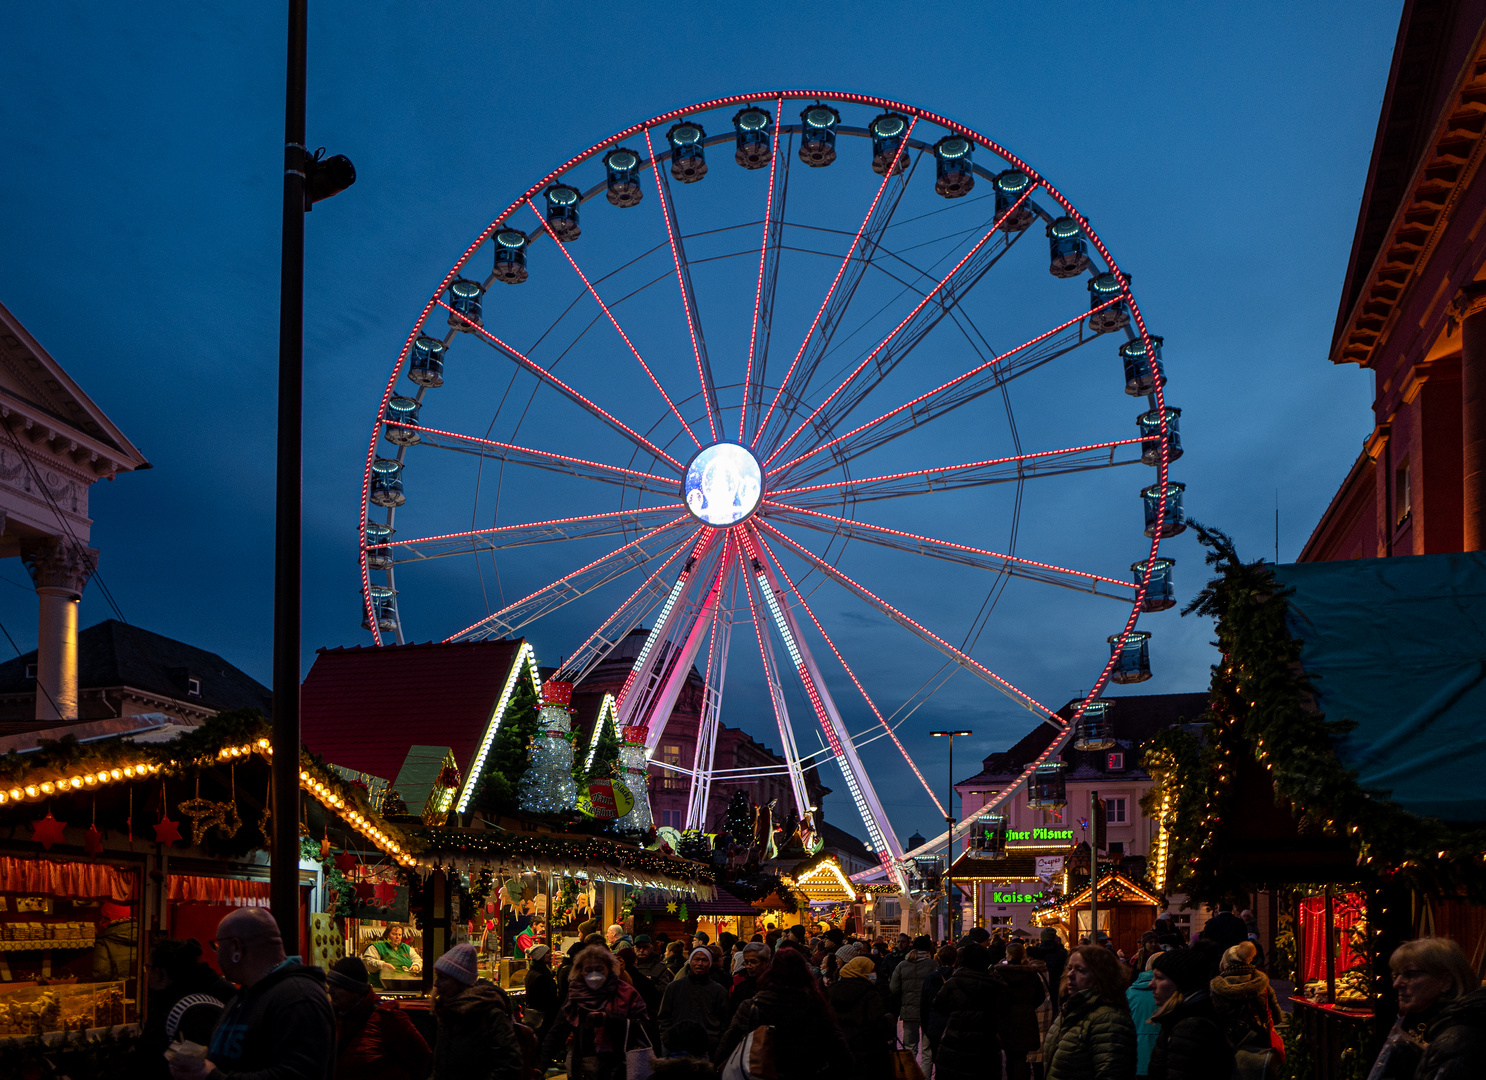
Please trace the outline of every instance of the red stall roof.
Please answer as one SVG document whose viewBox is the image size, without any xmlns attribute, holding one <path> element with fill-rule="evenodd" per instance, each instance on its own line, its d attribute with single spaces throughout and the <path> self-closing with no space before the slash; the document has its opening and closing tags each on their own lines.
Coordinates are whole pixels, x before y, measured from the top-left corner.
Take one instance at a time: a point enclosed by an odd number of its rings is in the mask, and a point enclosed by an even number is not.
<svg viewBox="0 0 1486 1080">
<path fill-rule="evenodd" d="M 322 649 L 301 689 L 302 737 L 306 746 L 333 764 L 394 781 L 412 745 L 450 746 L 462 774 L 466 774 L 525 641 L 520 640 L 438 643 Z"/>
</svg>

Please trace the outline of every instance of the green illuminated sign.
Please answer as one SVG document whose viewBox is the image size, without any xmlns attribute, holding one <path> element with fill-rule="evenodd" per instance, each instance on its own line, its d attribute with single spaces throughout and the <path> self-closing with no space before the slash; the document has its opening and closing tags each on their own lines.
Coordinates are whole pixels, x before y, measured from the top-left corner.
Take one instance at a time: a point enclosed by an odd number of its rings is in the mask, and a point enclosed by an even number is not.
<svg viewBox="0 0 1486 1080">
<path fill-rule="evenodd" d="M 1035 828 L 1029 831 L 1008 831 L 1007 836 L 1009 841 L 1026 840 L 1072 840 L 1075 832 L 1071 829 Z"/>
<path fill-rule="evenodd" d="M 1045 893 L 1041 891 L 1034 893 L 1027 894 L 1011 891 L 992 891 L 992 902 L 997 904 L 1026 903 L 1038 902 L 1044 898 Z"/>
</svg>

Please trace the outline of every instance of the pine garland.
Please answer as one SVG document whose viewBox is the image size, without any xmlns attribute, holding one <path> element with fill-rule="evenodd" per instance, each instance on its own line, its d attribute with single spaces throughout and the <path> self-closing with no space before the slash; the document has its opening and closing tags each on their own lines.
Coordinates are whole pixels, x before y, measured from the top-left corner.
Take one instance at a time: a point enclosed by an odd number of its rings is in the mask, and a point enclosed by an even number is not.
<svg viewBox="0 0 1486 1080">
<path fill-rule="evenodd" d="M 1162 787 L 1173 791 L 1176 806 L 1169 811 L 1169 891 L 1185 891 L 1191 899 L 1211 902 L 1234 897 L 1246 884 L 1223 871 L 1217 849 L 1225 815 L 1230 811 L 1235 755 L 1250 755 L 1266 768 L 1273 780 L 1277 803 L 1291 805 L 1299 831 L 1345 837 L 1357 857 L 1358 876 L 1401 884 L 1435 895 L 1465 895 L 1480 903 L 1486 896 L 1486 827 L 1453 824 L 1407 812 L 1380 792 L 1366 790 L 1335 755 L 1335 740 L 1355 726 L 1346 718 L 1330 719 L 1310 708 L 1311 686 L 1299 663 L 1302 643 L 1290 635 L 1286 622 L 1290 590 L 1279 587 L 1271 563 L 1242 561 L 1228 535 L 1192 522 L 1216 575 L 1183 611 L 1215 618 L 1222 661 L 1212 668 L 1209 711 L 1198 719 L 1207 725 L 1205 748 L 1167 731 L 1146 745 L 1147 765 Z"/>
<path fill-rule="evenodd" d="M 477 782 L 472 800 L 473 807 L 488 816 L 516 814 L 520 812 L 518 785 L 529 764 L 529 747 L 538 730 L 538 697 L 529 679 L 520 677 L 501 719 L 481 776 Z"/>
</svg>

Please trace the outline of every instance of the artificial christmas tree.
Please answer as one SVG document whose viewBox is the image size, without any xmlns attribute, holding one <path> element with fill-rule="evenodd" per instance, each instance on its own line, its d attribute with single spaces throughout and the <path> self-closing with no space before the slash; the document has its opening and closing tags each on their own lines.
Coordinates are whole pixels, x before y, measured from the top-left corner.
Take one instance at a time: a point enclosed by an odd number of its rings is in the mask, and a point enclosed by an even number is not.
<svg viewBox="0 0 1486 1080">
<path fill-rule="evenodd" d="M 637 832 L 648 833 L 654 826 L 652 811 L 648 800 L 646 732 L 645 727 L 625 727 L 615 770 L 615 782 L 622 782 L 628 789 L 633 799 L 633 804 L 629 812 L 618 820 L 617 829 L 622 832 Z"/>
<path fill-rule="evenodd" d="M 542 689 L 537 731 L 531 743 L 529 765 L 520 780 L 519 795 L 522 810 L 534 814 L 553 815 L 566 814 L 576 809 L 577 787 L 572 775 L 574 753 L 571 738 L 571 683 L 548 681 Z"/>
</svg>

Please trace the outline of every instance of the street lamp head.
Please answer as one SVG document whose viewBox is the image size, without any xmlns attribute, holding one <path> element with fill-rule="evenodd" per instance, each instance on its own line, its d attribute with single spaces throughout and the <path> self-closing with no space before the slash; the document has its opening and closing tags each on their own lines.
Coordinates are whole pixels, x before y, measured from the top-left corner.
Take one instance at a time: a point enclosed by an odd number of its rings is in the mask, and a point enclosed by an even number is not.
<svg viewBox="0 0 1486 1080">
<path fill-rule="evenodd" d="M 967 730 L 955 730 L 953 731 L 930 731 L 929 734 L 935 737 L 943 737 L 966 736 L 971 735 L 973 731 Z"/>
<path fill-rule="evenodd" d="M 305 206 L 307 211 L 315 203 L 334 196 L 354 184 L 356 177 L 354 166 L 345 155 L 337 155 L 327 158 L 323 157 L 324 148 L 320 148 L 306 163 L 305 192 Z"/>
</svg>

